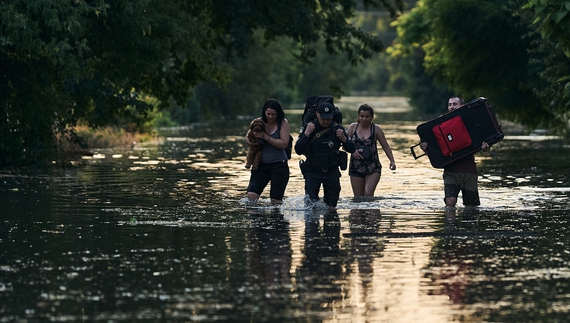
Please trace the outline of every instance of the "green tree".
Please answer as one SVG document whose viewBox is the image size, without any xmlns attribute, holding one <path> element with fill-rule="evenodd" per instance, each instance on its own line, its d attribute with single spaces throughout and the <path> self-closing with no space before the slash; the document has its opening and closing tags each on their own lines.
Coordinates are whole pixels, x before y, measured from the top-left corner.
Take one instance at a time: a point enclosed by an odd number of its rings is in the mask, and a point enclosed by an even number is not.
<svg viewBox="0 0 570 323">
<path fill-rule="evenodd" d="M 290 53 L 298 48 L 297 44 L 287 39 L 279 39 L 275 42 L 262 46 L 254 44 L 251 48 L 247 57 L 235 57 L 229 62 L 230 82 L 224 87 L 211 82 L 201 83 L 193 89 L 194 97 L 190 98 L 185 109 L 174 103 L 170 109 L 173 120 L 180 125 L 203 120 L 214 119 L 232 119 L 239 115 L 259 115 L 262 104 L 269 98 L 276 98 L 286 109 L 293 103 L 303 102 L 306 97 L 319 94 L 329 94 L 339 96 L 344 94 L 343 90 L 349 90 L 358 70 L 348 62 L 347 54 L 331 54 L 326 51 L 324 44 L 317 45 L 315 49 L 317 58 L 307 62 L 297 60 Z M 193 113 L 188 112 L 193 109 Z"/>
<path fill-rule="evenodd" d="M 5 116 L 0 123 L 0 165 L 20 163 L 51 158 L 57 150 L 57 135 L 78 139 L 69 129 L 83 119 L 92 126 L 111 125 L 118 120 L 135 119 L 153 109 L 136 92 L 145 91 L 161 99 L 170 98 L 183 99 L 190 85 L 203 80 L 224 80 L 223 68 L 214 60 L 217 49 L 214 31 L 203 23 L 208 17 L 189 4 L 179 4 L 175 1 L 116 1 L 111 5 L 101 1 L 21 1 L 1 2 L 0 41 L 0 64 L 2 72 L 0 76 L 0 116 Z"/>
<path fill-rule="evenodd" d="M 427 74 L 432 75 L 435 81 L 448 86 L 450 90 L 467 99 L 482 96 L 488 97 L 501 117 L 522 123 L 530 127 L 546 126 L 556 130 L 564 130 L 567 122 L 561 113 L 551 107 L 548 91 L 556 91 L 551 74 L 546 72 L 549 68 L 560 64 L 559 57 L 552 53 L 553 47 L 541 42 L 528 12 L 522 9 L 526 1 L 472 0 L 427 0 L 419 1 L 417 7 L 407 14 L 398 19 L 398 43 L 394 47 L 394 55 L 409 55 L 420 49 L 425 53 L 423 64 Z M 550 62 L 546 61 L 549 56 Z"/>
<path fill-rule="evenodd" d="M 299 67 L 303 64 L 290 53 L 299 47 L 290 39 L 279 37 L 273 42 L 266 44 L 259 41 L 252 45 L 246 57 L 241 56 L 235 57 L 229 61 L 230 82 L 224 87 L 214 83 L 204 83 L 196 87 L 195 92 L 196 96 L 192 99 L 202 111 L 200 117 L 204 119 L 220 118 L 225 119 L 231 119 L 239 115 L 257 115 L 263 103 L 270 98 L 278 99 L 283 104 L 291 103 L 297 99 L 295 91 L 301 77 Z"/>
<path fill-rule="evenodd" d="M 303 60 L 310 60 L 315 54 L 314 45 L 322 40 L 330 53 L 346 53 L 350 62 L 357 63 L 382 49 L 382 44 L 377 38 L 355 27 L 347 21 L 356 14 L 356 1 L 326 0 L 322 1 L 216 0 L 179 1 L 175 0 L 119 0 L 108 2 L 101 0 L 86 1 L 82 0 L 14 0 L 0 2 L 0 165 L 15 164 L 48 157 L 57 150 L 57 134 L 73 136 L 69 129 L 82 120 L 95 127 L 111 124 L 122 119 L 136 119 L 154 109 L 142 99 L 140 93 L 157 97 L 161 107 L 169 106 L 171 100 L 184 105 L 192 87 L 201 82 L 224 83 L 228 81 L 227 60 L 237 55 L 245 56 L 254 40 L 256 31 L 261 30 L 265 41 L 271 42 L 284 35 L 300 44 L 295 56 Z M 365 6 L 383 8 L 394 14 L 403 7 L 401 0 L 363 0 Z"/>
<path fill-rule="evenodd" d="M 535 23 L 539 24 L 541 34 L 544 39 L 549 39 L 556 42 L 556 47 L 562 49 L 567 57 L 570 57 L 570 1 L 564 1 L 558 0 L 556 1 L 530 0 L 523 8 L 532 10 L 535 15 Z"/>
<path fill-rule="evenodd" d="M 536 94 L 544 101 L 560 123 L 568 127 L 570 118 L 570 59 L 570 13 L 570 1 L 541 1 L 531 0 L 523 7 L 533 13 L 534 20 L 543 39 L 532 53 L 543 58 L 538 60 L 533 61 L 534 72 L 536 72 L 542 82 L 541 86 L 537 87 Z"/>
<path fill-rule="evenodd" d="M 391 56 L 390 60 L 392 68 L 391 73 L 397 75 L 401 75 L 402 91 L 405 96 L 409 98 L 410 105 L 418 109 L 425 118 L 431 118 L 446 111 L 447 107 L 448 98 L 453 96 L 453 92 L 451 92 L 446 84 L 435 80 L 433 75 L 428 74 L 423 63 L 425 55 L 425 52 L 420 48 L 414 46 L 406 57 L 396 56 Z M 387 51 L 393 53 L 392 48 Z"/>
</svg>

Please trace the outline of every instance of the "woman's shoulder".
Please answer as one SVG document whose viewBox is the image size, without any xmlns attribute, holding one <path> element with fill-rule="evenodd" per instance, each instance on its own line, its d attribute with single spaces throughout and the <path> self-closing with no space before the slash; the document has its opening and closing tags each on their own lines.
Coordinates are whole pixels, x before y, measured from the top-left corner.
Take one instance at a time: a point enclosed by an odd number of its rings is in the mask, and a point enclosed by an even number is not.
<svg viewBox="0 0 570 323">
<path fill-rule="evenodd" d="M 350 124 L 347 129 L 352 129 L 357 127 L 358 126 L 358 122 L 354 122 Z"/>
<path fill-rule="evenodd" d="M 384 132 L 382 128 L 379 125 L 375 124 L 374 125 L 375 136 L 378 137 L 384 136 Z"/>
</svg>

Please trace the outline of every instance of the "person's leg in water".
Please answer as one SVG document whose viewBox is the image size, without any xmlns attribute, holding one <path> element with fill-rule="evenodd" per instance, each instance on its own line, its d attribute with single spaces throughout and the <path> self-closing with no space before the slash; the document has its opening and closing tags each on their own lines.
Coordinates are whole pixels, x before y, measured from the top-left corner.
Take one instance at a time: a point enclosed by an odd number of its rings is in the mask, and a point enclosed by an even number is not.
<svg viewBox="0 0 570 323">
<path fill-rule="evenodd" d="M 457 178 L 454 173 L 443 173 L 444 185 L 444 200 L 446 207 L 455 207 L 457 202 L 457 198 L 461 189 L 460 188 L 460 184 Z"/>
<path fill-rule="evenodd" d="M 252 170 L 251 173 L 249 184 L 247 189 L 247 193 L 248 203 L 255 204 L 257 203 L 260 196 L 263 191 L 269 182 L 270 178 L 270 174 L 262 169 L 262 165 L 261 163 L 257 170 Z"/>
<path fill-rule="evenodd" d="M 334 210 L 336 208 L 339 198 L 341 189 L 339 177 L 335 173 L 327 175 L 327 176 L 323 183 L 323 188 L 324 194 L 323 201 L 328 205 L 330 210 Z"/>
<path fill-rule="evenodd" d="M 446 207 L 455 207 L 457 202 L 457 197 L 446 197 L 444 200 Z"/>
<path fill-rule="evenodd" d="M 380 179 L 381 174 L 376 172 L 371 174 L 367 174 L 352 172 L 350 175 L 350 179 L 354 197 L 361 196 L 374 196 L 375 191 Z"/>
<path fill-rule="evenodd" d="M 365 177 L 364 177 L 359 174 L 351 174 L 350 176 L 350 180 L 353 193 L 354 197 L 360 196 L 364 196 L 365 192 Z"/>
<path fill-rule="evenodd" d="M 307 172 L 305 175 L 305 194 L 308 195 L 309 199 L 310 199 L 310 203 L 314 203 L 318 201 L 319 201 L 319 193 L 321 185 L 321 180 L 318 175 L 312 172 Z"/>
<path fill-rule="evenodd" d="M 281 204 L 284 197 L 285 192 L 290 176 L 289 167 L 287 161 L 282 163 L 275 163 L 275 164 L 270 173 L 270 177 L 271 185 L 270 192 L 271 204 Z"/>
<path fill-rule="evenodd" d="M 478 190 L 478 174 L 462 173 L 455 174 L 444 174 L 444 182 L 445 196 L 444 200 L 447 207 L 455 207 L 458 199 L 459 192 L 462 192 L 463 202 L 464 206 L 479 206 L 480 202 Z"/>
<path fill-rule="evenodd" d="M 461 184 L 463 203 L 466 206 L 480 206 L 480 200 L 478 190 L 478 174 L 463 174 L 462 182 Z"/>
<path fill-rule="evenodd" d="M 380 173 L 374 173 L 366 175 L 365 180 L 365 191 L 364 195 L 367 196 L 374 196 L 375 191 L 380 179 L 381 175 Z"/>
</svg>

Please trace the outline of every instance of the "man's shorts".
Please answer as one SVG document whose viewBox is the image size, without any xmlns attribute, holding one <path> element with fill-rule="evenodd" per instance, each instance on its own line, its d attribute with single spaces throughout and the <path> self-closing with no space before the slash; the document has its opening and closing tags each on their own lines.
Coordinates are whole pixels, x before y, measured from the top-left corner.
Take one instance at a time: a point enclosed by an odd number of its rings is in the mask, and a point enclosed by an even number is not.
<svg viewBox="0 0 570 323">
<path fill-rule="evenodd" d="M 443 173 L 444 184 L 445 198 L 452 197 L 457 198 L 460 191 L 462 192 L 463 204 L 466 206 L 476 206 L 480 205 L 480 200 L 478 190 L 478 175 L 470 173 Z"/>
</svg>

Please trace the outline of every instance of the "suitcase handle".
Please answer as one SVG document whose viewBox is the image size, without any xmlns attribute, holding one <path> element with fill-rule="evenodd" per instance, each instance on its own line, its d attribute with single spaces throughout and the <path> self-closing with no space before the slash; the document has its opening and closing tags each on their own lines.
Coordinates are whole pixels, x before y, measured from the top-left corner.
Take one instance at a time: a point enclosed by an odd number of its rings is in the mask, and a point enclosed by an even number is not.
<svg viewBox="0 0 570 323">
<path fill-rule="evenodd" d="M 411 152 L 414 158 L 415 159 L 417 160 L 419 158 L 425 155 L 426 155 L 426 153 L 422 151 L 424 153 L 420 155 L 418 155 L 416 154 L 414 148 L 419 146 L 421 144 L 419 143 L 415 145 L 410 147 Z"/>
<path fill-rule="evenodd" d="M 503 140 L 504 138 L 504 134 L 502 133 L 497 133 L 499 134 L 495 134 L 485 139 L 485 140 L 483 141 L 488 143 L 490 147 L 495 144 Z"/>
</svg>

